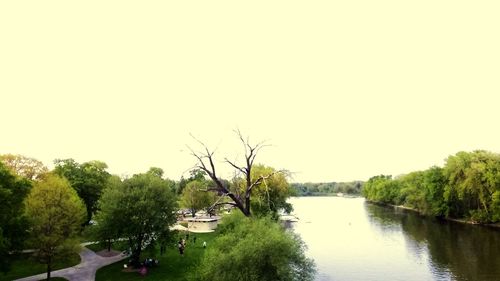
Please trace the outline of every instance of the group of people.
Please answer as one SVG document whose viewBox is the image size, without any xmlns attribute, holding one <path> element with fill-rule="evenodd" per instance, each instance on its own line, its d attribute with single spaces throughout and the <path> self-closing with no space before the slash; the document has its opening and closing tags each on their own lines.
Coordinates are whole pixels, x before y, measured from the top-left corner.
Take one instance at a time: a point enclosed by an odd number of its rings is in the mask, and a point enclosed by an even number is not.
<svg viewBox="0 0 500 281">
<path fill-rule="evenodd" d="M 187 241 L 189 241 L 189 234 L 188 232 L 185 236 L 185 239 L 181 237 L 179 238 L 178 245 L 179 252 L 181 256 L 183 256 Z M 197 243 L 196 242 L 196 236 L 193 235 L 193 244 Z M 202 245 L 205 249 L 207 244 L 205 240 Z"/>
</svg>

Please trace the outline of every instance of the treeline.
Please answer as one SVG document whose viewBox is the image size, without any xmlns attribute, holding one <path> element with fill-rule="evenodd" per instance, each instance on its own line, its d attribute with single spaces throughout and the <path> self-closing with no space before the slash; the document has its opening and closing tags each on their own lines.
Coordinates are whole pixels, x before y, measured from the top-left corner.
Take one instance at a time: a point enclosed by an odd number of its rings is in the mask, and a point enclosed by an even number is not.
<svg viewBox="0 0 500 281">
<path fill-rule="evenodd" d="M 360 195 L 363 185 L 363 181 L 353 181 L 351 182 L 339 182 L 317 183 L 292 183 L 290 186 L 292 196 L 310 196 L 333 195 L 339 193 L 347 194 L 352 195 Z"/>
<path fill-rule="evenodd" d="M 468 220 L 479 223 L 491 223 L 500 222 L 500 154 L 490 152 L 482 150 L 471 152 L 460 152 L 447 158 L 444 167 L 435 166 L 423 171 L 416 171 L 396 178 L 386 175 L 381 175 L 370 178 L 364 185 L 363 194 L 368 200 L 385 204 L 402 205 L 415 209 L 424 214 L 433 216 Z"/>
</svg>

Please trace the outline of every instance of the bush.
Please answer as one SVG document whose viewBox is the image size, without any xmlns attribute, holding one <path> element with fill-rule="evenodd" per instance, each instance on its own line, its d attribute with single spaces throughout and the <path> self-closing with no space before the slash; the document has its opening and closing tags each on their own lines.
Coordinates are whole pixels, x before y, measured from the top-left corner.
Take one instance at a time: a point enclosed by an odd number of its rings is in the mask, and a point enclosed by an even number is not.
<svg viewBox="0 0 500 281">
<path fill-rule="evenodd" d="M 298 236 L 291 232 L 285 231 L 280 225 L 268 218 L 248 218 L 238 213 L 225 218 L 219 230 L 220 234 L 209 247 L 199 266 L 197 271 L 190 279 L 195 280 L 212 280 L 227 281 L 239 280 L 246 281 L 257 280 L 262 281 L 297 280 L 313 280 L 315 269 L 313 261 L 305 257 L 304 253 L 305 245 Z"/>
<path fill-rule="evenodd" d="M 487 223 L 490 221 L 488 213 L 483 210 L 478 209 L 476 210 L 471 210 L 470 213 L 470 218 L 473 222 L 480 223 Z"/>
</svg>

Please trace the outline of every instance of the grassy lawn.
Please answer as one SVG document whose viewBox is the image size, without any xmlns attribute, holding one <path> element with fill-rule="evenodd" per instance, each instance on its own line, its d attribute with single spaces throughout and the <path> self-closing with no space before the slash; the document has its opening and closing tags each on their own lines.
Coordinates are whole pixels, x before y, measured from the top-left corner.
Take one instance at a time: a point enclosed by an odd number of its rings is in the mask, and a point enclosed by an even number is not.
<svg viewBox="0 0 500 281">
<path fill-rule="evenodd" d="M 196 244 L 193 244 L 192 233 L 186 246 L 185 252 L 183 257 L 179 254 L 176 243 L 168 247 L 167 251 L 161 257 L 158 249 L 156 252 L 156 257 L 148 256 L 148 253 L 143 253 L 142 258 L 150 257 L 159 259 L 159 267 L 148 268 L 148 274 L 143 277 L 137 272 L 122 272 L 125 261 L 118 262 L 100 269 L 96 272 L 96 281 L 107 281 L 118 280 L 122 281 L 135 280 L 162 280 L 177 281 L 186 280 L 186 274 L 195 267 L 200 259 L 204 255 L 204 250 L 202 246 L 203 241 L 207 241 L 207 247 L 210 247 L 212 240 L 217 236 L 216 232 L 212 233 L 194 234 L 197 237 Z"/>
<path fill-rule="evenodd" d="M 11 270 L 5 274 L 0 273 L 0 280 L 12 280 L 24 277 L 26 277 L 46 272 L 46 265 L 39 263 L 32 259 L 30 254 L 20 254 L 15 257 L 12 265 Z M 53 265 L 53 270 L 56 270 L 64 268 L 73 266 L 80 263 L 80 257 L 77 253 L 68 258 L 56 260 Z M 59 279 L 51 278 L 51 280 L 66 280 L 64 279 Z"/>
<path fill-rule="evenodd" d="M 95 243 L 97 244 L 93 244 L 85 246 L 87 248 L 95 252 L 99 252 L 99 251 L 107 249 L 108 246 L 107 243 Z M 111 243 L 113 244 L 111 248 L 118 251 L 123 251 L 127 249 L 128 247 L 127 241 L 119 241 Z"/>
</svg>

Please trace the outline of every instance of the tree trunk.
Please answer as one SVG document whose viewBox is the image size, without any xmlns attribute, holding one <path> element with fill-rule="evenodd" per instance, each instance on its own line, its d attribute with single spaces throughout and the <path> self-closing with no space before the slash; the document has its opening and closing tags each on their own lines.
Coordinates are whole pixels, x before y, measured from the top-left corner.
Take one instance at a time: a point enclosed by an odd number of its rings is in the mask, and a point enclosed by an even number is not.
<svg viewBox="0 0 500 281">
<path fill-rule="evenodd" d="M 131 258 L 133 266 L 136 267 L 139 265 L 140 265 L 140 258 L 142 242 L 142 235 L 141 235 L 136 242 L 137 242 L 135 246 L 137 246 L 132 249 L 132 254 Z"/>
<path fill-rule="evenodd" d="M 108 239 L 108 252 L 110 252 L 111 248 L 111 239 Z"/>
<path fill-rule="evenodd" d="M 47 280 L 50 280 L 51 272 L 51 257 L 48 258 L 47 267 Z"/>
</svg>

